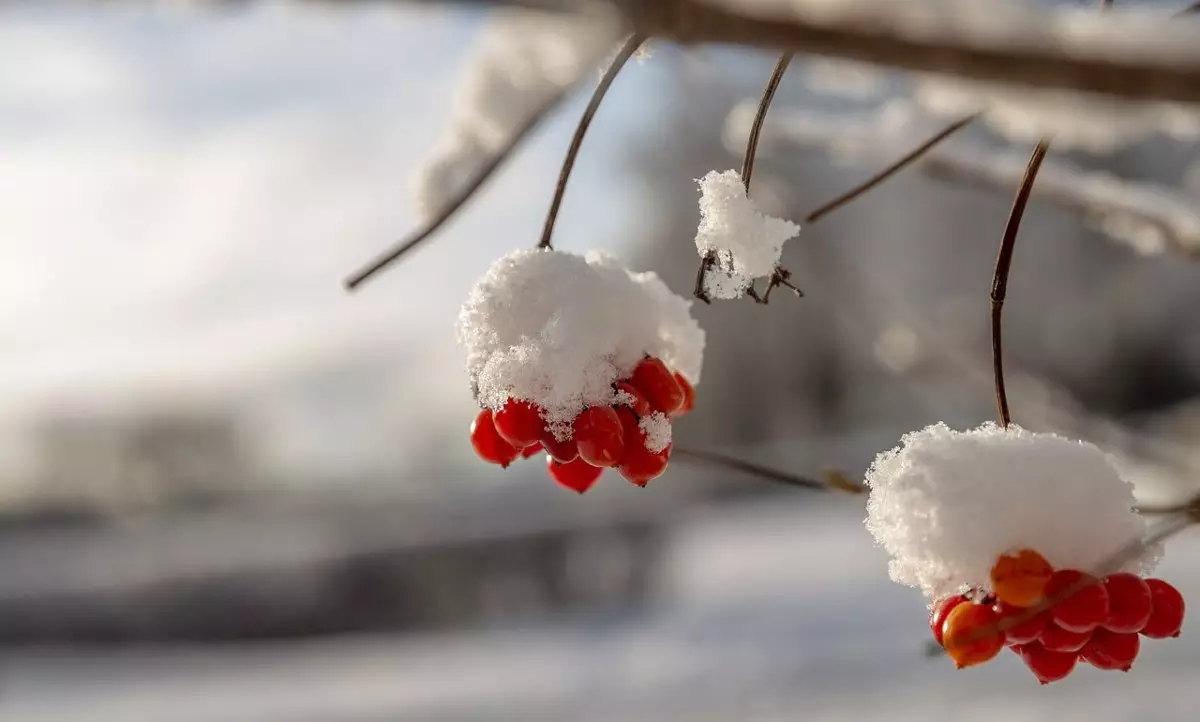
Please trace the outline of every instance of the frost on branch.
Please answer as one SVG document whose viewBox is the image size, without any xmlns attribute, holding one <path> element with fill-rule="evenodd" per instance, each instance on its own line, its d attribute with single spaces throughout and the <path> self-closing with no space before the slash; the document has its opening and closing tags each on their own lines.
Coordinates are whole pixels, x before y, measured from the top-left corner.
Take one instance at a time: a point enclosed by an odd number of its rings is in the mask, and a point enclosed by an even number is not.
<svg viewBox="0 0 1200 722">
<path fill-rule="evenodd" d="M 692 302 L 672 293 L 655 273 L 631 273 L 610 257 L 591 252 L 587 257 L 550 250 L 520 250 L 498 259 L 477 283 L 460 312 L 457 329 L 459 342 L 467 352 L 467 370 L 480 405 L 499 411 L 510 398 L 526 400 L 543 407 L 549 428 L 561 441 L 571 434 L 570 422 L 587 406 L 612 406 L 620 401 L 612 383 L 630 376 L 635 366 L 648 354 L 656 356 L 693 384 L 699 382 L 705 336 L 689 311 Z M 649 444 L 662 441 L 653 421 L 645 425 Z"/>
<path fill-rule="evenodd" d="M 561 96 L 601 63 L 620 37 L 621 27 L 605 19 L 583 18 L 569 13 L 547 14 L 518 10 L 498 10 L 491 16 L 459 82 L 457 107 L 438 145 L 418 171 L 414 180 L 417 205 L 426 219 L 439 214 L 481 170 L 537 117 L 561 100 Z"/>
<path fill-rule="evenodd" d="M 990 569 L 1002 553 L 1025 548 L 1038 550 L 1054 567 L 1093 570 L 1125 544 L 1142 536 L 1145 523 L 1134 512 L 1133 485 L 1122 479 L 1107 455 L 1094 445 L 1046 433 L 1034 433 L 1010 425 L 1007 430 L 990 423 L 968 432 L 955 432 L 942 423 L 905 435 L 899 448 L 880 454 L 866 475 L 870 491 L 866 525 L 876 540 L 892 557 L 889 567 L 893 581 L 919 589 L 932 600 L 969 588 L 990 589 Z M 1157 547 L 1122 567 L 1129 571 L 1150 572 L 1160 555 Z"/>
<path fill-rule="evenodd" d="M 710 297 L 728 299 L 742 297 L 756 278 L 771 276 L 778 266 L 784 242 L 798 234 L 800 229 L 796 223 L 762 214 L 747 194 L 740 174 L 735 169 L 723 172 L 712 171 L 700 180 L 700 221 L 695 240 L 700 257 L 713 256 L 714 263 L 704 276 L 704 290 Z"/>
</svg>

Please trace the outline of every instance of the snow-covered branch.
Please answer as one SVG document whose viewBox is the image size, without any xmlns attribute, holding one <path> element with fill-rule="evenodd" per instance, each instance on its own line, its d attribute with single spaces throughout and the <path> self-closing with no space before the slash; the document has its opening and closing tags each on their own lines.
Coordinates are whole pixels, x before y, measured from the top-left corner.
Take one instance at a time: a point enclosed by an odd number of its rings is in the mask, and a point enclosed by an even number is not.
<svg viewBox="0 0 1200 722">
<path fill-rule="evenodd" d="M 1124 241 L 1141 253 L 1154 254 L 1170 249 L 1191 258 L 1200 258 L 1200 215 L 1196 209 L 1196 201 L 1168 188 L 1156 184 L 1124 180 L 1109 173 L 1084 170 L 1062 160 L 1050 160 L 1045 163 L 1034 191 L 1035 196 L 1080 213 L 1095 221 L 1096 227 L 1115 239 Z M 934 175 L 978 184 L 990 188 L 1010 190 L 1021 177 L 1026 160 L 1021 153 L 955 144 L 946 146 L 930 155 L 923 168 Z"/>
</svg>

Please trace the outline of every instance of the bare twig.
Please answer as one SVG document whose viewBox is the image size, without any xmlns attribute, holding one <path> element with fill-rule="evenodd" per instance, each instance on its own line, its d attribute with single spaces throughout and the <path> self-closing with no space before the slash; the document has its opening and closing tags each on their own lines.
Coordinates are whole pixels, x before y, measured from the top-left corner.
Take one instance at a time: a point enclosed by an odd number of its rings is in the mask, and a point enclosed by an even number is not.
<svg viewBox="0 0 1200 722">
<path fill-rule="evenodd" d="M 1043 139 L 1035 147 L 1016 195 L 1003 235 L 994 273 L 990 294 L 990 307 L 993 368 L 998 414 L 1002 425 L 1007 427 L 1011 421 L 1004 381 L 1002 350 L 1002 313 L 1016 240 L 1024 213 L 1037 175 L 1049 146 L 1049 140 Z"/>
<path fill-rule="evenodd" d="M 748 136 L 747 145 L 743 160 L 741 175 L 748 196 L 762 128 L 779 86 L 791 62 L 793 55 L 787 52 L 779 57 L 761 97 L 757 112 L 751 126 Z"/>
<path fill-rule="evenodd" d="M 920 158 L 946 139 L 976 119 L 980 113 L 973 113 L 959 119 L 940 131 L 899 159 L 874 175 L 866 181 L 808 213 L 804 220 L 809 223 L 813 223 L 869 191 Z"/>
<path fill-rule="evenodd" d="M 827 472 L 824 480 L 794 474 L 715 452 L 675 447 L 671 452 L 672 459 L 718 467 L 738 472 L 788 486 L 819 491 L 836 491 L 852 494 L 861 494 L 867 491 L 866 487 L 849 481 L 844 475 L 837 472 Z"/>
<path fill-rule="evenodd" d="M 644 37 L 635 33 L 627 39 L 603 74 L 590 99 L 576 128 L 562 166 L 540 240 L 537 247 L 541 249 L 552 249 L 552 235 L 557 217 L 574 164 L 587 131 L 601 103 L 619 72 L 644 41 Z"/>
<path fill-rule="evenodd" d="M 748 197 L 761 132 L 767 114 L 792 58 L 792 53 L 785 53 L 779 57 L 763 92 L 748 135 L 747 144 L 743 159 L 741 175 L 745 190 Z M 712 268 L 715 263 L 715 254 L 710 250 L 702 257 L 696 278 L 693 295 L 708 305 L 711 301 L 704 286 L 705 276 Z M 775 279 L 780 275 L 778 268 L 772 277 L 764 296 L 760 298 L 752 283 L 746 294 L 761 304 L 767 303 L 771 290 L 782 282 Z"/>
</svg>

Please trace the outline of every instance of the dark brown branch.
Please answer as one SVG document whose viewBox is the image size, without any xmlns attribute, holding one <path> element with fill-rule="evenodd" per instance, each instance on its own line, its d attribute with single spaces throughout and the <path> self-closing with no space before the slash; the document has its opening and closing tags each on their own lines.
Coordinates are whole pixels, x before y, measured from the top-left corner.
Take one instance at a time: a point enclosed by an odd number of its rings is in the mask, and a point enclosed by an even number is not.
<svg viewBox="0 0 1200 722">
<path fill-rule="evenodd" d="M 843 475 L 832 472 L 828 474 L 826 481 L 789 473 L 715 452 L 675 447 L 671 453 L 672 460 L 678 460 L 727 469 L 788 486 L 820 491 L 837 491 L 853 494 L 860 494 L 868 491 L 865 487 L 848 481 Z"/>
<path fill-rule="evenodd" d="M 950 136 L 975 120 L 979 114 L 973 113 L 954 122 L 931 137 L 892 164 L 881 170 L 866 181 L 810 212 L 805 218 L 806 223 L 813 223 L 869 191 L 920 158 Z"/>
<path fill-rule="evenodd" d="M 748 196 L 762 128 L 779 86 L 794 56 L 790 53 L 785 53 L 779 57 L 761 97 L 759 105 L 748 135 L 747 145 L 744 155 L 741 176 Z"/>
<path fill-rule="evenodd" d="M 1002 345 L 1002 313 L 1016 240 L 1020 226 L 1033 186 L 1049 145 L 1049 141 L 1044 139 L 1038 143 L 1032 154 L 1018 190 L 1003 235 L 994 273 L 990 294 L 990 305 L 993 369 L 998 415 L 1003 426 L 1007 427 L 1011 421 L 1004 380 Z"/>
<path fill-rule="evenodd" d="M 1104 37 L 1083 36 L 1053 43 L 1032 42 L 1026 33 L 1019 31 L 981 41 L 977 34 L 963 33 L 951 24 L 931 32 L 916 32 L 905 25 L 887 25 L 852 16 L 832 21 L 816 16 L 760 17 L 739 14 L 731 5 L 710 4 L 699 0 L 615 0 L 636 28 L 652 37 L 663 37 L 683 43 L 733 44 L 855 60 L 913 71 L 943 73 L 967 79 L 1024 85 L 1037 88 L 1091 92 L 1133 100 L 1164 100 L 1200 103 L 1200 55 L 1173 51 L 1185 38 L 1178 36 L 1168 38 L 1161 51 L 1148 44 L 1115 59 Z M 1128 28 L 1113 28 L 1113 36 Z"/>
<path fill-rule="evenodd" d="M 559 211 L 574 164 L 587 131 L 605 96 L 620 71 L 645 40 L 644 37 L 635 33 L 628 38 L 603 74 L 590 99 L 576 128 L 562 166 L 540 240 L 537 247 L 541 249 L 552 249 L 552 235 Z"/>
<path fill-rule="evenodd" d="M 748 197 L 762 128 L 767 114 L 793 56 L 788 52 L 778 58 L 763 92 L 749 132 L 743 160 L 741 175 L 745 190 Z M 711 300 L 704 288 L 705 277 L 715 263 L 714 253 L 710 250 L 702 257 L 696 278 L 693 295 L 706 304 L 710 304 Z M 765 304 L 769 298 L 770 292 L 778 283 L 775 279 L 779 275 L 777 271 L 772 277 L 764 296 L 760 298 L 752 284 L 746 294 L 758 302 Z"/>
</svg>

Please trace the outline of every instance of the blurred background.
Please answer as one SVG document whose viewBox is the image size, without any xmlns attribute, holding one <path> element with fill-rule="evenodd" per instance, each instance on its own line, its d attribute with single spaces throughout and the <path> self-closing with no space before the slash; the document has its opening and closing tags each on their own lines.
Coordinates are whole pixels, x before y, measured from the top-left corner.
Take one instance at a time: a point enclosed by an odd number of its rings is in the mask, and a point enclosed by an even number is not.
<svg viewBox="0 0 1200 722">
<path fill-rule="evenodd" d="M 565 146 L 588 93 L 574 94 L 437 239 L 354 295 L 342 290 L 342 277 L 419 221 L 409 201 L 411 177 L 451 116 L 458 78 L 485 16 L 481 11 L 399 3 L 251 3 L 233 8 L 160 4 L 11 2 L 0 5 L 0 676 L 0 720 L 235 722 L 810 720 L 1007 719 L 1192 720 L 1198 637 L 1146 646 L 1129 680 L 1086 670 L 1041 690 L 1014 657 L 964 673 L 921 655 L 928 634 L 921 595 L 888 582 L 885 559 L 862 527 L 861 499 L 813 495 L 679 460 L 645 491 L 608 476 L 583 498 L 553 485 L 535 459 L 502 472 L 474 458 L 466 434 L 474 410 L 452 328 L 461 299 L 497 255 L 535 243 Z M 855 479 L 905 432 L 941 420 L 961 429 L 993 418 L 986 294 L 1012 188 L 995 189 L 917 167 L 788 243 L 783 260 L 807 297 L 695 307 L 710 343 L 695 412 L 676 424 L 676 446 L 718 450 L 804 475 L 839 468 Z M 1194 492 L 1200 383 L 1200 270 L 1165 253 L 1136 253 L 1069 208 L 1035 200 L 1027 217 L 1005 307 L 1011 402 L 1017 422 L 1096 441 L 1117 454 L 1145 498 L 1178 499 Z M 746 102 L 754 103 L 774 59 L 748 50 L 656 48 L 621 75 L 590 132 L 561 215 L 556 244 L 565 250 L 603 249 L 689 293 L 695 272 L 696 177 L 740 164 Z M 801 57 L 787 76 L 763 142 L 754 196 L 769 213 L 797 219 L 898 155 L 939 124 L 914 110 L 902 79 Z M 1079 167 L 1163 186 L 1186 208 L 1200 200 L 1192 145 L 1151 128 L 1126 143 L 1059 154 Z M 1200 593 L 1198 540 L 1189 531 L 1173 540 L 1160 573 L 1193 597 Z M 889 106 L 907 111 L 893 134 L 867 132 L 847 146 L 842 122 Z M 975 127 L 960 148 L 1026 154 L 1029 146 Z"/>
</svg>

